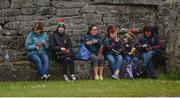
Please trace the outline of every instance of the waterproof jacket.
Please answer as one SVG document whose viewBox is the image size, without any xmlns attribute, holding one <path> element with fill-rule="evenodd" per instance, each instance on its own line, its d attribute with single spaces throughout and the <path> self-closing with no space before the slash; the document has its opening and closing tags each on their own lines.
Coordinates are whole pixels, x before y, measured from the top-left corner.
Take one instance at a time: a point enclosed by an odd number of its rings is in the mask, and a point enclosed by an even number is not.
<svg viewBox="0 0 180 98">
<path fill-rule="evenodd" d="M 89 33 L 85 34 L 81 39 L 81 43 L 84 43 L 85 46 L 89 51 L 90 52 L 97 55 L 98 53 L 99 55 L 100 48 L 102 44 L 102 36 L 99 34 L 98 34 L 94 36 Z M 86 44 L 86 42 L 91 41 L 93 40 L 96 40 L 97 42 L 97 43 L 90 45 Z"/>
<path fill-rule="evenodd" d="M 54 31 L 52 35 L 51 33 L 49 40 L 50 38 L 50 51 L 53 53 L 51 54 L 57 58 L 57 59 L 62 58 L 69 56 L 71 55 L 68 55 L 73 53 L 72 47 L 72 43 L 70 37 L 66 34 L 65 33 L 61 34 L 57 31 L 55 31 L 55 33 Z M 67 53 L 61 50 L 62 47 L 67 49 L 71 52 L 69 53 Z"/>
<path fill-rule="evenodd" d="M 25 48 L 28 56 L 32 54 L 39 53 L 37 54 L 42 54 L 46 53 L 49 46 L 49 40 L 47 34 L 44 32 L 43 31 L 40 35 L 36 35 L 36 33 L 34 32 L 30 32 L 27 37 L 25 43 Z M 36 48 L 36 46 L 43 40 L 47 41 L 46 42 L 38 51 Z"/>
<path fill-rule="evenodd" d="M 158 36 L 153 36 L 153 35 L 149 38 L 147 38 L 143 33 L 139 38 L 136 44 L 136 48 L 141 52 L 145 52 L 145 51 L 142 46 L 145 44 L 150 48 L 153 48 L 151 49 L 157 52 L 160 52 L 161 50 L 161 44 Z"/>
<path fill-rule="evenodd" d="M 108 37 L 107 36 L 104 40 L 103 44 L 104 48 L 104 53 L 107 54 L 105 53 L 110 53 L 114 54 L 114 50 L 113 52 L 114 49 L 117 53 L 117 54 L 121 54 L 122 52 L 122 47 L 123 49 L 122 44 L 120 41 L 119 39 L 119 41 L 115 41 L 115 40 Z"/>
</svg>

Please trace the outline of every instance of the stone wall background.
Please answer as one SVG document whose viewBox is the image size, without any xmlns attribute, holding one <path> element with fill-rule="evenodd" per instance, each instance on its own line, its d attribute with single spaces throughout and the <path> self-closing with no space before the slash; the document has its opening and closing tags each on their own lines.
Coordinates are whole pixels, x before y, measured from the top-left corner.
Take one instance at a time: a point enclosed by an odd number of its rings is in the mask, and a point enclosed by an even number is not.
<svg viewBox="0 0 180 98">
<path fill-rule="evenodd" d="M 177 70 L 180 68 L 180 59 L 179 61 L 180 55 L 180 1 L 178 0 L 168 0 L 164 2 L 159 6 L 158 20 L 158 24 L 160 29 L 159 29 L 161 36 L 165 39 L 166 51 L 166 55 L 167 59 L 166 61 L 168 66 L 169 72 L 172 68 L 176 68 L 174 69 Z"/>
<path fill-rule="evenodd" d="M 8 49 L 11 53 L 10 53 L 13 61 L 22 60 L 24 57 L 21 56 L 25 53 L 22 50 L 24 46 L 24 40 L 27 34 L 31 31 L 33 24 L 37 21 L 41 21 L 44 25 L 44 30 L 49 33 L 56 30 L 56 26 L 58 18 L 63 17 L 65 18 L 66 27 L 66 31 L 71 37 L 75 46 L 75 40 L 79 39 L 81 35 L 86 33 L 88 26 L 92 24 L 96 24 L 100 27 L 100 32 L 106 32 L 107 25 L 114 24 L 120 27 L 128 28 L 132 26 L 137 27 L 142 27 L 144 23 L 153 23 L 156 21 L 158 4 L 159 4 L 163 1 L 161 0 L 105 0 L 0 0 L 0 54 L 3 55 L 4 49 Z M 0 61 L 1 63 L 3 60 L 1 56 Z"/>
<path fill-rule="evenodd" d="M 97 24 L 100 28 L 100 32 L 106 32 L 107 25 L 114 24 L 121 28 L 127 28 L 134 27 L 141 28 L 145 24 L 152 24 L 157 23 L 159 28 L 159 32 L 165 42 L 166 50 L 166 54 L 168 67 L 175 66 L 179 66 L 180 50 L 179 52 L 180 44 L 179 30 L 180 16 L 180 1 L 176 0 L 0 0 L 0 64 L 0 68 L 2 68 L 0 72 L 4 73 L 4 67 L 7 72 L 7 76 L 12 77 L 12 78 L 6 80 L 14 80 L 14 78 L 17 80 L 32 80 L 36 72 L 35 69 L 31 63 L 27 62 L 25 55 L 24 46 L 24 42 L 27 35 L 32 29 L 33 25 L 36 21 L 41 21 L 44 25 L 44 29 L 48 34 L 57 29 L 56 28 L 57 20 L 61 17 L 65 18 L 66 31 L 71 37 L 73 41 L 73 45 L 76 46 L 76 40 L 80 38 L 80 36 L 86 33 L 89 25 L 93 24 Z M 13 65 L 3 67 L 3 57 L 6 50 L 10 52 L 11 61 Z M 77 61 L 76 64 L 81 66 L 77 66 L 79 74 L 83 74 L 82 70 L 86 70 L 87 63 Z M 50 62 L 51 69 L 56 69 L 54 63 Z M 60 72 L 56 70 L 52 73 Z M 0 81 L 5 78 L 0 77 Z M 17 79 L 18 75 L 22 78 Z M 27 77 L 23 79 L 22 77 Z M 87 76 L 88 78 L 91 76 Z M 90 73 L 91 71 L 87 72 Z"/>
</svg>

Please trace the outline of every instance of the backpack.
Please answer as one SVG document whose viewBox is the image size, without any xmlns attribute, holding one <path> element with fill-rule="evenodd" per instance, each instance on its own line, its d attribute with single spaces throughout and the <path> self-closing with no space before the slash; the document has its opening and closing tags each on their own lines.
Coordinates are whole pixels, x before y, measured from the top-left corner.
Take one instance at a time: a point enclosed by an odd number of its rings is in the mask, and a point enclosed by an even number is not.
<svg viewBox="0 0 180 98">
<path fill-rule="evenodd" d="M 133 69 L 135 65 L 132 63 L 131 63 L 127 65 L 125 71 L 124 77 L 128 79 L 134 79 L 133 73 Z"/>
<path fill-rule="evenodd" d="M 76 54 L 76 56 L 75 54 L 76 59 L 81 60 L 88 60 L 90 56 L 90 52 L 89 51 L 85 46 L 84 44 L 81 44 L 79 50 Z"/>
<path fill-rule="evenodd" d="M 133 70 L 133 74 L 134 78 L 146 78 L 147 77 L 147 73 L 146 66 L 144 65 L 137 65 L 139 66 L 134 66 Z"/>
<path fill-rule="evenodd" d="M 126 66 L 126 70 L 124 76 L 124 77 L 128 79 L 141 78 L 146 78 L 147 76 L 147 71 L 145 66 L 143 65 L 135 65 L 132 63 L 131 63 Z"/>
</svg>

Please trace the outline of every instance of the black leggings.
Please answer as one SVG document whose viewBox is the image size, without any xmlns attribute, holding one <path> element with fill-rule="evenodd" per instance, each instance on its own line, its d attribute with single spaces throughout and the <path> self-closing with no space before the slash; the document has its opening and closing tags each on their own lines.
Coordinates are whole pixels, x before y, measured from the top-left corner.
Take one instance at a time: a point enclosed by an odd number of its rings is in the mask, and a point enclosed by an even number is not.
<svg viewBox="0 0 180 98">
<path fill-rule="evenodd" d="M 74 62 L 72 58 L 68 57 L 65 57 L 65 58 L 61 60 L 63 69 L 63 75 L 67 75 L 68 73 L 68 68 L 69 66 L 69 71 L 71 75 L 74 74 L 75 74 Z"/>
</svg>

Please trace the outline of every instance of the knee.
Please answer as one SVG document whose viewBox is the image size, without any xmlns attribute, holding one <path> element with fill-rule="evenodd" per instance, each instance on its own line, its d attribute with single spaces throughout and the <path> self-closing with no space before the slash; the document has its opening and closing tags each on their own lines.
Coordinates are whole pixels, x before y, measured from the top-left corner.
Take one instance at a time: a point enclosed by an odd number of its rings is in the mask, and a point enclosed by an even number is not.
<svg viewBox="0 0 180 98">
<path fill-rule="evenodd" d="M 117 59 L 120 61 L 122 61 L 123 57 L 120 55 L 118 55 Z"/>
<path fill-rule="evenodd" d="M 66 61 L 64 62 L 72 62 L 74 60 L 72 58 L 68 57 L 67 56 L 64 60 Z"/>
</svg>

